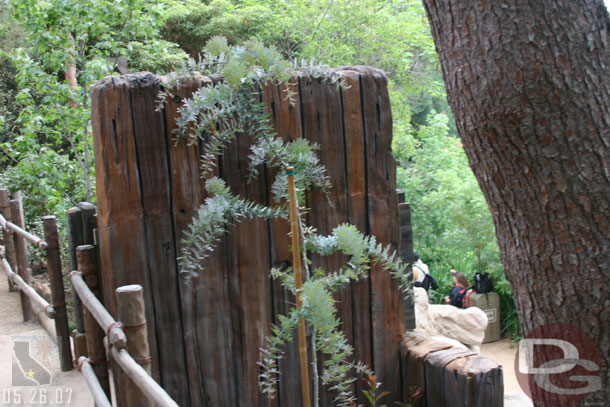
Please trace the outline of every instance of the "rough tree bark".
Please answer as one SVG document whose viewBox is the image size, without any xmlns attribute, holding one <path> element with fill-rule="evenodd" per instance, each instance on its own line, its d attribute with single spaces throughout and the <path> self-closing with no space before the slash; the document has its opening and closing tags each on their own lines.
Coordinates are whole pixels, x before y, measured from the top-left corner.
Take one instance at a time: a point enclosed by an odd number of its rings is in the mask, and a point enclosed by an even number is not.
<svg viewBox="0 0 610 407">
<path fill-rule="evenodd" d="M 602 390 L 589 396 L 583 405 L 607 405 L 610 395 L 608 370 L 610 362 L 610 82 L 609 15 L 601 0 L 469 0 L 424 0 L 443 71 L 447 93 L 468 158 L 492 212 L 506 274 L 512 286 L 522 327 L 526 333 L 541 325 L 553 322 L 572 324 L 587 333 L 597 345 L 601 359 Z M 547 405 L 549 400 L 538 400 Z"/>
</svg>

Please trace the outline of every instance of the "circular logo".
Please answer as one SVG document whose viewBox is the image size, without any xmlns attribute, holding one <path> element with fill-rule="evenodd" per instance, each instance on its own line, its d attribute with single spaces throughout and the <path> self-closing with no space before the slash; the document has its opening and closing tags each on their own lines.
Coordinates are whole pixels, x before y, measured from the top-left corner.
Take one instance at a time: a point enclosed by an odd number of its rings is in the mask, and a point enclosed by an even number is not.
<svg viewBox="0 0 610 407">
<path fill-rule="evenodd" d="M 553 323 L 538 327 L 528 334 L 521 342 L 515 358 L 515 372 L 519 383 L 524 392 L 530 397 L 537 406 L 556 407 L 568 407 L 583 400 L 591 393 L 601 390 L 602 386 L 600 374 L 600 358 L 597 344 L 584 332 L 573 325 L 558 323 Z"/>
</svg>

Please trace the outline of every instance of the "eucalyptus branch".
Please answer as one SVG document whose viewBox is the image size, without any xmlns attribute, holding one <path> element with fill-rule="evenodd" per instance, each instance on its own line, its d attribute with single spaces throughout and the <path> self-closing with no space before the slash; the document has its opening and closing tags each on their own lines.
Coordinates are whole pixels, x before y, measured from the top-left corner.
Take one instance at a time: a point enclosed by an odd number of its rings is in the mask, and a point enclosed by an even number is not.
<svg viewBox="0 0 610 407">
<path fill-rule="evenodd" d="M 206 181 L 206 190 L 215 196 L 206 198 L 205 202 L 198 210 L 192 222 L 189 226 L 182 241 L 183 247 L 182 255 L 179 259 L 182 273 L 188 278 L 197 276 L 202 267 L 202 261 L 212 253 L 222 234 L 227 231 L 227 225 L 238 223 L 243 219 L 263 218 L 267 219 L 274 218 L 287 218 L 287 213 L 283 207 L 271 208 L 242 199 L 232 195 L 229 189 L 221 179 L 215 177 Z"/>
</svg>

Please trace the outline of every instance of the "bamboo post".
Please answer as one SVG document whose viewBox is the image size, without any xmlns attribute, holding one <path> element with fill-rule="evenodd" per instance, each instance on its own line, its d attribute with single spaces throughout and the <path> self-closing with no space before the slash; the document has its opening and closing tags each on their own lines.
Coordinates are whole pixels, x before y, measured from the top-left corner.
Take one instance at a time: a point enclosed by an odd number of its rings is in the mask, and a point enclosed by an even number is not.
<svg viewBox="0 0 610 407">
<path fill-rule="evenodd" d="M 116 289 L 117 300 L 118 318 L 122 325 L 127 337 L 127 351 L 140 366 L 150 375 L 151 373 L 151 360 L 146 325 L 145 306 L 142 286 L 138 285 L 127 285 Z M 136 385 L 129 378 L 125 387 L 126 395 L 127 407 L 152 407 L 152 404 Z"/>
<path fill-rule="evenodd" d="M 302 305 L 301 290 L 302 282 L 301 265 L 300 238 L 298 214 L 297 208 L 298 204 L 294 179 L 294 170 L 291 166 L 286 172 L 288 180 L 290 211 L 293 266 L 295 285 L 297 308 L 300 313 Z M 305 321 L 301 318 L 298 325 L 298 335 L 301 378 L 301 385 L 303 401 L 303 407 L 310 407 L 310 402 L 309 373 L 308 366 L 307 345 L 305 331 Z"/>
<path fill-rule="evenodd" d="M 107 395 L 110 396 L 110 390 L 105 348 L 103 342 L 105 335 L 105 331 L 98 324 L 94 316 L 84 307 L 83 312 L 85 327 L 88 354 L 88 358 L 102 387 Z M 94 246 L 90 245 L 80 245 L 76 249 L 78 269 L 82 274 L 83 279 L 88 287 L 98 298 L 100 297 L 99 282 L 97 267 L 97 258 Z"/>
<path fill-rule="evenodd" d="M 73 366 L 68 323 L 65 300 L 65 296 L 63 278 L 62 274 L 58 232 L 56 216 L 43 216 L 43 225 L 45 240 L 47 243 L 47 268 L 50 281 L 52 302 L 53 307 L 55 310 L 55 324 L 56 332 L 60 346 L 60 360 L 62 372 L 72 370 Z"/>
<path fill-rule="evenodd" d="M 67 210 L 67 229 L 71 270 L 77 270 L 78 266 L 76 256 L 76 247 L 85 244 L 83 236 L 83 228 L 82 211 L 79 207 L 74 207 Z M 74 308 L 73 313 L 76 329 L 71 333 L 74 341 L 74 358 L 77 362 L 83 356 L 87 356 L 87 347 L 82 306 L 82 302 L 79 296 L 75 294 L 74 299 Z"/>
<path fill-rule="evenodd" d="M 3 244 L 6 250 L 5 255 L 8 262 L 12 269 L 13 270 L 17 270 L 15 249 L 12 233 L 8 228 L 4 229 L 2 234 L 3 238 Z M 9 197 L 9 193 L 7 189 L 0 189 L 0 211 L 7 221 L 13 222 L 10 209 Z M 10 292 L 13 292 L 15 289 L 12 281 L 8 278 L 8 287 Z"/>
<path fill-rule="evenodd" d="M 29 278 L 26 242 L 24 238 L 17 233 L 13 233 L 13 237 L 15 249 L 17 266 L 17 272 L 21 277 L 25 283 L 29 284 Z M 20 200 L 14 199 L 10 201 L 10 207 L 11 215 L 13 219 L 13 223 L 22 228 L 24 228 L 24 219 L 21 217 Z M 24 321 L 32 320 L 33 314 L 31 302 L 28 296 L 21 290 L 20 294 L 23 316 Z"/>
</svg>

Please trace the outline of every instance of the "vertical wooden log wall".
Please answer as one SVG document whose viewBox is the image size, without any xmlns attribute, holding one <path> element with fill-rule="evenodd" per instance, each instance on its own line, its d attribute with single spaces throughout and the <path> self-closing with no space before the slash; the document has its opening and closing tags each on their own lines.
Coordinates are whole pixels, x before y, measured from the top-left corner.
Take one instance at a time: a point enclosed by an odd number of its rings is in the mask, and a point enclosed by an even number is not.
<svg viewBox="0 0 610 407">
<path fill-rule="evenodd" d="M 109 77 L 94 86 L 92 94 L 96 163 L 100 260 L 105 293 L 112 293 L 120 285 L 141 284 L 144 288 L 153 375 L 181 406 L 299 406 L 301 398 L 296 347 L 290 345 L 279 365 L 282 371 L 278 397 L 270 401 L 258 392 L 259 350 L 274 321 L 294 304 L 294 297 L 268 276 L 270 266 L 291 261 L 287 222 L 245 221 L 233 227 L 211 257 L 202 264 L 203 272 L 189 281 L 180 277 L 176 258 L 181 248 L 180 240 L 193 215 L 206 196 L 199 174 L 201 145 L 174 144 L 173 131 L 181 98 L 212 82 L 203 76 L 185 80 L 160 112 L 154 107 L 163 79 L 147 73 Z M 322 233 L 328 233 L 338 224 L 349 221 L 368 234 L 375 234 L 379 241 L 397 247 L 399 232 L 394 159 L 391 153 L 391 115 L 385 75 L 373 68 L 355 67 L 341 70 L 349 87 L 344 89 L 316 80 L 300 79 L 292 86 L 297 95 L 295 105 L 288 102 L 280 86 L 270 85 L 264 88 L 261 96 L 279 136 L 285 139 L 306 138 L 321 145 L 319 155 L 333 184 L 330 202 L 316 190 L 306 196 L 310 211 L 307 221 Z M 355 358 L 371 365 L 390 396 L 383 401 L 389 405 L 401 398 L 399 345 L 405 330 L 400 291 L 386 273 L 373 265 L 370 278 L 356 283 L 337 293 L 343 330 L 355 348 Z M 243 136 L 224 151 L 217 172 L 236 193 L 259 203 L 272 204 L 270 189 L 275 172 L 264 168 L 257 179 L 247 184 L 247 158 L 252 140 Z M 343 259 L 337 256 L 328 258 L 313 257 L 313 266 L 337 270 Z M 323 388 L 321 406 L 330 406 L 332 397 Z M 106 294 L 105 303 L 116 313 L 116 301 Z"/>
</svg>

